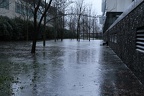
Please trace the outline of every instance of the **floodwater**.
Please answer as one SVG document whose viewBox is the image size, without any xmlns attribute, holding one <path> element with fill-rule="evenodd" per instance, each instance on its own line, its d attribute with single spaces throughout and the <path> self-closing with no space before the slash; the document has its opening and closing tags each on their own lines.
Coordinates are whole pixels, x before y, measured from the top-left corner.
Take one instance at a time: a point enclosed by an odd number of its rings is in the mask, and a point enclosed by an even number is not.
<svg viewBox="0 0 144 96">
<path fill-rule="evenodd" d="M 144 90 L 143 86 L 130 70 L 126 66 L 109 47 L 105 46 L 101 46 L 102 42 L 101 40 L 91 40 L 93 41 L 82 40 L 80 43 L 75 40 L 64 40 L 63 42 L 59 41 L 56 42 L 52 41 L 47 41 L 46 48 L 42 47 L 42 42 L 37 42 L 37 50 L 35 55 L 30 53 L 31 47 L 31 42 L 0 42 L 0 96 L 144 96 Z"/>
</svg>

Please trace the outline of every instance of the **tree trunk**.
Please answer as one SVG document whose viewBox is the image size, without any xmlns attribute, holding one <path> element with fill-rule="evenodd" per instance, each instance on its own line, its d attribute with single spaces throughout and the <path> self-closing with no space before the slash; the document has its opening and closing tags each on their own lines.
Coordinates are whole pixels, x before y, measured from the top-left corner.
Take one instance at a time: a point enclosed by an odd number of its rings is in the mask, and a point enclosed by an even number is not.
<svg viewBox="0 0 144 96">
<path fill-rule="evenodd" d="M 85 21 L 84 23 L 84 18 L 83 21 L 83 41 L 84 39 L 84 31 L 85 33 L 84 25 Z"/>
<path fill-rule="evenodd" d="M 35 53 L 36 49 L 36 40 L 37 39 L 33 40 L 32 46 L 31 53 Z"/>
<path fill-rule="evenodd" d="M 36 48 L 37 36 L 39 29 L 38 31 L 37 18 L 37 13 L 35 11 L 34 16 L 34 28 L 33 37 L 33 41 L 32 46 L 31 53 L 35 53 L 36 52 Z"/>
<path fill-rule="evenodd" d="M 63 41 L 64 33 L 64 25 L 65 27 L 64 19 L 64 15 L 63 17 L 62 20 L 63 18 L 63 23 L 62 28 L 63 26 L 62 30 L 61 35 L 61 41 Z"/>
<path fill-rule="evenodd" d="M 43 45 L 45 48 L 46 44 L 46 15 L 44 18 L 44 26 L 43 39 Z"/>
<path fill-rule="evenodd" d="M 90 40 L 90 28 L 89 30 L 89 42 Z"/>
<path fill-rule="evenodd" d="M 38 31 L 37 29 L 36 31 L 37 27 L 36 25 L 34 32 L 33 36 L 34 34 L 33 38 L 33 42 L 32 45 L 31 53 L 35 53 L 36 51 L 36 47 L 37 37 Z"/>
<path fill-rule="evenodd" d="M 94 18 L 93 20 L 93 39 L 94 41 L 94 37 L 95 27 Z"/>
<path fill-rule="evenodd" d="M 45 41 L 46 43 L 46 16 L 48 15 L 45 15 L 44 18 L 44 26 L 43 39 L 43 44 L 44 48 L 46 45 Z M 46 9 L 46 0 L 45 1 L 45 11 Z"/>
<path fill-rule="evenodd" d="M 80 20 L 80 16 L 79 14 L 77 25 L 77 41 L 80 41 L 79 34 L 80 36 L 80 23 L 79 25 Z"/>
<path fill-rule="evenodd" d="M 27 16 L 27 20 L 26 23 L 27 21 L 26 30 L 27 32 L 26 33 L 27 37 L 26 35 L 26 41 L 30 40 L 29 39 L 29 32 L 28 25 L 29 27 L 28 23 L 29 25 L 28 20 L 28 14 Z"/>
<path fill-rule="evenodd" d="M 34 6 L 33 10 L 34 8 L 33 14 L 34 12 L 33 18 L 34 16 L 34 29 L 33 36 L 34 34 L 33 38 L 33 42 L 32 46 L 31 53 L 35 53 L 36 51 L 36 45 L 37 39 L 40 29 L 42 21 L 47 12 L 50 7 L 53 0 L 49 0 L 49 2 L 47 6 L 42 14 L 42 16 L 40 18 L 39 22 L 37 22 L 37 16 L 41 3 L 42 0 L 33 0 L 33 8 Z M 45 1 L 46 1 L 47 0 L 45 0 Z"/>
</svg>

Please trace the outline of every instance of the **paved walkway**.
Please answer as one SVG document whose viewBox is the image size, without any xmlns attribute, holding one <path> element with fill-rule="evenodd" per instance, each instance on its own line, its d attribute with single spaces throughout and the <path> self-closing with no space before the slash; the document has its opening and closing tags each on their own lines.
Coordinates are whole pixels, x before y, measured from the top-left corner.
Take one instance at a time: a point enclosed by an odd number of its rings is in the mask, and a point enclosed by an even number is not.
<svg viewBox="0 0 144 96">
<path fill-rule="evenodd" d="M 0 65 L 5 63 L 3 71 L 9 70 L 11 72 L 5 73 L 9 76 L 13 76 L 14 80 L 13 82 L 9 83 L 12 86 L 9 86 L 13 96 L 144 96 L 144 87 L 134 75 L 126 66 L 109 47 L 105 46 L 100 46 L 103 42 L 99 40 L 88 42 L 90 41 L 84 41 L 78 42 L 74 40 L 65 40 L 62 42 L 58 41 L 58 42 L 51 41 L 47 41 L 46 49 L 42 47 L 42 42 L 38 42 L 37 47 L 37 53 L 35 56 L 30 54 L 30 43 L 26 43 L 24 44 L 20 42 L 12 44 L 3 43 L 3 46 L 0 46 Z M 4 92 L 0 92 L 0 96 L 7 96 Z M 8 50 L 2 50 L 6 48 Z M 0 67 L 3 68 L 3 66 Z"/>
</svg>

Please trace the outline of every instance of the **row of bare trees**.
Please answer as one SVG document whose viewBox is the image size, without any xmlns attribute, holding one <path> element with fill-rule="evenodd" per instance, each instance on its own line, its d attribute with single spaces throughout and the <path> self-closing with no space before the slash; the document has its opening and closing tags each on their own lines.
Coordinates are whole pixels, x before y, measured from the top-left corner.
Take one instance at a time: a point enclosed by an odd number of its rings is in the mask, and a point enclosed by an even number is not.
<svg viewBox="0 0 144 96">
<path fill-rule="evenodd" d="M 44 0 L 19 0 L 20 5 L 21 4 L 24 4 L 25 8 L 27 12 L 24 11 L 23 14 L 21 14 L 24 18 L 24 19 L 28 21 L 33 19 L 34 30 L 33 31 L 33 41 L 32 46 L 31 53 L 35 53 L 36 51 L 36 46 L 37 38 L 40 33 L 41 29 L 41 25 L 44 25 L 43 40 L 43 46 L 45 46 L 46 34 L 45 30 L 48 25 L 52 25 L 54 27 L 55 31 L 55 42 L 57 39 L 57 34 L 60 33 L 61 33 L 61 42 L 63 39 L 64 29 L 66 28 L 68 29 L 75 34 L 76 32 L 77 41 L 80 41 L 80 38 L 86 39 L 90 40 L 91 36 L 92 38 L 91 34 L 93 33 L 93 37 L 94 39 L 94 33 L 96 33 L 98 28 L 97 24 L 97 20 L 96 15 L 92 10 L 91 6 L 85 4 L 84 0 Z M 4 0 L 0 0 L 2 4 L 3 1 Z M 52 21 L 53 23 L 50 22 Z M 27 33 L 28 35 L 28 30 Z"/>
<path fill-rule="evenodd" d="M 44 1 L 45 2 L 43 5 L 43 1 L 44 0 L 33 0 L 32 4 L 34 4 L 34 7 L 32 8 L 33 10 L 34 16 L 33 14 L 34 18 L 33 16 L 34 20 L 34 27 L 35 29 L 33 34 L 34 36 L 32 48 L 31 53 L 35 53 L 36 47 L 36 43 L 38 35 L 39 34 L 41 25 L 43 20 L 44 20 L 44 24 L 46 28 L 47 23 L 50 23 L 47 21 L 53 20 L 53 26 L 55 30 L 55 42 L 57 39 L 57 34 L 60 30 L 61 32 L 61 42 L 63 39 L 63 33 L 66 25 L 65 14 L 66 8 L 72 3 L 73 3 L 72 1 L 68 0 L 51 0 L 47 1 L 47 0 Z M 46 18 L 51 16 L 49 16 L 50 11 L 49 13 L 50 8 L 51 9 L 50 7 L 53 7 L 52 11 L 54 11 L 50 14 L 54 15 L 51 17 L 53 17 L 52 19 L 50 18 L 50 20 Z M 44 31 L 43 38 L 43 46 L 45 46 L 45 37 L 46 33 Z M 41 15 L 41 16 L 39 20 L 39 22 L 37 17 L 38 13 L 40 9 Z M 43 6 L 44 4 L 44 8 Z"/>
<path fill-rule="evenodd" d="M 86 5 L 84 1 L 85 0 L 78 0 L 80 1 L 75 1 L 75 5 L 71 7 L 69 12 L 71 13 L 69 14 L 73 14 L 68 18 L 69 20 L 68 25 L 70 30 L 71 30 L 77 33 L 77 41 L 80 41 L 80 38 L 87 39 L 90 41 L 90 38 L 95 38 L 96 33 L 98 30 L 98 23 L 96 14 L 92 11 L 92 6 L 90 5 Z"/>
<path fill-rule="evenodd" d="M 60 30 L 58 29 L 64 29 L 66 25 L 67 26 L 66 22 L 69 20 L 69 29 L 73 31 L 74 33 L 76 30 L 77 37 L 77 41 L 80 41 L 80 37 L 82 34 L 83 32 L 83 39 L 86 35 L 89 40 L 90 40 L 90 33 L 94 32 L 96 28 L 96 23 L 95 23 L 97 19 L 93 16 L 90 6 L 86 6 L 84 2 L 84 0 L 77 1 L 63 0 L 58 0 L 52 1 L 54 0 L 49 0 L 49 2 L 46 2 L 46 0 L 45 1 L 43 9 L 41 6 L 42 2 L 41 0 L 34 0 L 33 2 L 34 6 L 33 10 L 34 16 L 34 27 L 35 29 L 33 35 L 34 36 L 32 48 L 31 53 L 35 53 L 37 37 L 40 31 L 40 27 L 42 23 L 42 22 L 44 18 L 44 24 L 46 27 L 46 21 L 47 13 L 51 6 L 53 6 L 56 10 L 53 15 L 54 15 L 54 20 L 53 18 L 54 23 L 55 33 L 55 41 L 57 38 L 57 34 Z M 41 14 L 42 14 L 38 22 L 37 19 L 38 19 L 37 16 L 40 9 Z M 67 10 L 69 9 L 67 8 L 71 3 L 72 5 L 71 10 Z M 63 30 L 61 33 L 61 40 L 63 40 Z M 45 46 L 45 32 L 44 35 L 44 41 L 43 45 Z M 70 15 L 70 17 L 69 19 L 67 15 Z M 58 18 L 61 17 L 63 18 Z M 73 3 L 75 4 L 72 4 Z"/>
</svg>

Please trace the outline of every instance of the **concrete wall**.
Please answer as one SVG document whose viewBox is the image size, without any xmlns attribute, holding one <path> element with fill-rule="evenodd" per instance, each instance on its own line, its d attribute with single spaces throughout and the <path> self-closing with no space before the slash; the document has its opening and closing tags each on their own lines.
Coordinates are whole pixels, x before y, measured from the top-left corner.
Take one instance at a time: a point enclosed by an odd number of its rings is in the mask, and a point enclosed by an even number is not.
<svg viewBox="0 0 144 96">
<path fill-rule="evenodd" d="M 125 16 L 112 25 L 104 34 L 104 39 L 108 41 L 109 43 L 109 45 L 114 51 L 123 61 L 134 73 L 140 80 L 144 85 L 144 51 L 138 51 L 137 48 L 137 39 L 138 29 L 143 30 L 142 34 L 144 35 L 144 2 L 143 0 L 139 0 L 140 2 L 137 6 L 127 13 L 122 14 L 125 15 Z M 144 47 L 144 40 L 139 41 L 142 42 L 142 44 L 140 45 Z M 144 36 L 140 38 L 143 39 L 144 39 Z"/>
</svg>

